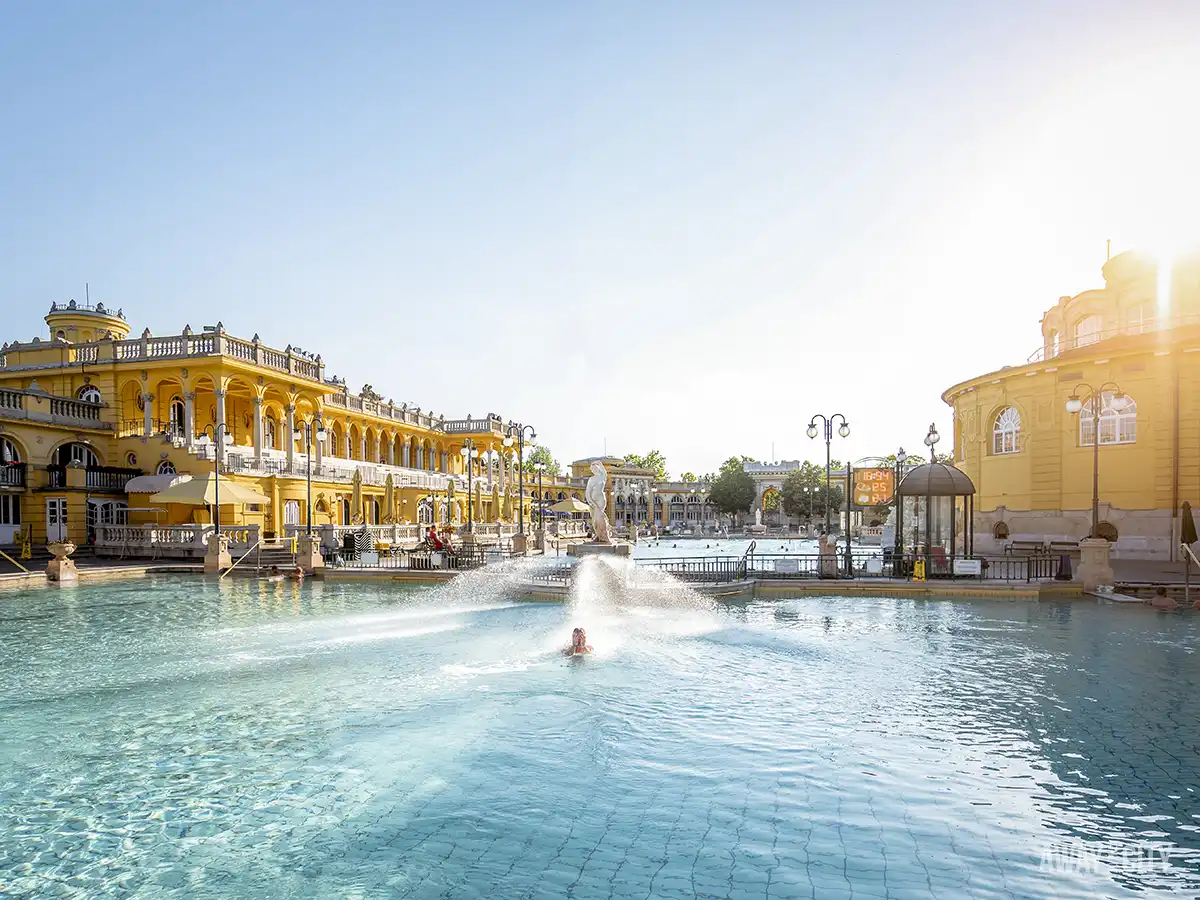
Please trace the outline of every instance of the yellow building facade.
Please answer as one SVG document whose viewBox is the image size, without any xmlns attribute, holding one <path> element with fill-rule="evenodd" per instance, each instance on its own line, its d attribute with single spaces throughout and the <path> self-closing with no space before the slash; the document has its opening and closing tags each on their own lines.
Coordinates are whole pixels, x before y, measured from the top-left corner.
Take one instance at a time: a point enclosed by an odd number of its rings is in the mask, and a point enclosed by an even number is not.
<svg viewBox="0 0 1200 900">
<path fill-rule="evenodd" d="M 309 473 L 314 525 L 386 524 L 507 523 L 518 519 L 516 448 L 505 444 L 518 427 L 492 414 L 454 419 L 384 399 L 368 385 L 352 393 L 344 381 L 327 377 L 323 358 L 293 348 L 272 349 L 256 336 L 248 340 L 228 335 L 221 325 L 197 332 L 185 326 L 177 335 L 153 336 L 147 329 L 134 337 L 122 311 L 70 302 L 46 315 L 47 336 L 3 346 L 0 384 L 0 544 L 15 544 L 28 532 L 35 543 L 64 539 L 81 543 L 95 538 L 98 525 L 120 523 L 196 524 L 208 522 L 208 509 L 171 506 L 157 509 L 147 498 L 177 475 L 197 475 L 214 469 L 265 494 L 271 503 L 245 509 L 221 506 L 222 524 L 254 525 L 263 533 L 283 534 L 306 526 Z M 325 439 L 307 444 L 293 435 L 323 428 Z M 475 450 L 470 481 L 464 445 Z"/>
<path fill-rule="evenodd" d="M 954 459 L 975 484 L 976 551 L 1001 552 L 1012 540 L 1077 541 L 1091 531 L 1094 450 L 1098 449 L 1100 533 L 1111 540 L 1113 558 L 1174 559 L 1183 501 L 1200 502 L 1200 263 L 1192 258 L 1161 269 L 1151 257 L 1125 252 L 1108 260 L 1102 270 L 1104 287 L 1063 298 L 1042 317 L 1040 346 L 1026 361 L 955 384 L 941 396 L 954 410 Z M 1074 396 L 1083 404 L 1080 412 L 1068 412 L 1067 403 Z"/>
</svg>

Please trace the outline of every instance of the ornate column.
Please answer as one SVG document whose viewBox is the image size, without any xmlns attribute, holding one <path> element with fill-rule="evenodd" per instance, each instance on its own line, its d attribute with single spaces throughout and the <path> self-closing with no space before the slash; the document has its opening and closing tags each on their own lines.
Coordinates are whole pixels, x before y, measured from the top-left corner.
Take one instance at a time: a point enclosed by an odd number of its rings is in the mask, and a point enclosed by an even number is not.
<svg viewBox="0 0 1200 900">
<path fill-rule="evenodd" d="M 352 449 L 352 440 L 349 425 L 347 425 L 345 441 L 344 456 L 348 460 L 353 458 Z"/>
<path fill-rule="evenodd" d="M 295 441 L 294 437 L 295 423 L 295 405 L 290 403 L 284 406 L 286 417 L 286 431 L 285 438 L 287 450 L 287 470 L 292 473 L 294 465 Z"/>
<path fill-rule="evenodd" d="M 143 437 L 150 437 L 153 433 L 153 408 L 154 394 L 149 392 L 145 392 L 140 395 L 143 402 Z"/>
<path fill-rule="evenodd" d="M 193 450 L 195 438 L 195 399 L 196 395 L 194 391 L 192 392 L 185 392 L 183 396 L 184 402 L 184 434 L 185 446 L 189 451 Z"/>
<path fill-rule="evenodd" d="M 499 491 L 502 496 L 505 492 L 506 488 L 506 469 L 508 464 L 508 460 L 506 451 L 502 449 L 499 464 Z"/>
<path fill-rule="evenodd" d="M 387 447 L 387 460 L 389 466 L 396 466 L 395 451 L 395 434 L 389 441 Z"/>
<path fill-rule="evenodd" d="M 408 439 L 404 438 L 401 450 L 401 466 L 407 468 L 412 468 L 411 463 L 410 444 Z"/>
<path fill-rule="evenodd" d="M 316 432 L 318 420 L 315 415 L 311 420 L 309 424 L 313 431 L 311 439 L 314 445 L 313 449 L 314 453 L 315 469 L 319 471 L 323 458 L 323 442 L 316 439 Z"/>
<path fill-rule="evenodd" d="M 214 394 L 216 410 L 215 437 L 215 453 L 218 460 L 224 462 L 225 434 L 220 427 L 226 423 L 225 397 L 227 393 L 225 389 L 214 388 Z"/>
<path fill-rule="evenodd" d="M 375 441 L 374 455 L 371 461 L 374 463 L 379 463 L 382 459 L 382 435 L 377 433 Z"/>
<path fill-rule="evenodd" d="M 263 442 L 264 434 L 262 404 L 263 402 L 261 397 L 255 396 L 253 399 L 253 440 L 254 458 L 257 465 L 261 466 L 263 455 Z"/>
<path fill-rule="evenodd" d="M 360 459 L 365 462 L 370 462 L 367 451 L 367 443 L 365 429 L 363 429 L 360 433 L 359 445 Z"/>
</svg>

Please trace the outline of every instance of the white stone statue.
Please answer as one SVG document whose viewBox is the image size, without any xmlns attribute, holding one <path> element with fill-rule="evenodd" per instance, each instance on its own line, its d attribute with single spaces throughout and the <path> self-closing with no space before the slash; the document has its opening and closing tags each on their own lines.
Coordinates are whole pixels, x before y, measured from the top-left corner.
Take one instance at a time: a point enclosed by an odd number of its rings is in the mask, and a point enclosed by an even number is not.
<svg viewBox="0 0 1200 900">
<path fill-rule="evenodd" d="M 755 508 L 755 526 L 762 526 L 762 512 L 761 508 Z"/>
<path fill-rule="evenodd" d="M 610 526 L 606 514 L 606 501 L 605 490 L 607 479 L 607 475 L 602 463 L 597 461 L 591 464 L 592 476 L 588 479 L 585 490 L 585 495 L 590 511 L 596 543 L 607 544 L 612 544 L 612 536 Z"/>
</svg>

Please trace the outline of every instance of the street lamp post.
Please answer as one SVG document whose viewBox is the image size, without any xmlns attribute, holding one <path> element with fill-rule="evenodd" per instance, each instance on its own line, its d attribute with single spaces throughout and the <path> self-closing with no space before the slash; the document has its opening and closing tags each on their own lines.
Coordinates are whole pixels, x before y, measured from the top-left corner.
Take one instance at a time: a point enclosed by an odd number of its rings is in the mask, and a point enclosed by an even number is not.
<svg viewBox="0 0 1200 900">
<path fill-rule="evenodd" d="M 466 465 L 468 485 L 468 517 L 467 534 L 473 533 L 473 474 L 474 460 L 478 459 L 479 452 L 473 440 L 469 438 L 464 441 L 461 453 Z"/>
<path fill-rule="evenodd" d="M 532 426 L 514 422 L 510 427 L 510 434 L 503 440 L 504 447 L 511 448 L 514 443 L 514 436 L 517 447 L 519 486 L 519 507 L 518 511 L 519 525 L 519 532 L 524 538 L 523 497 L 524 484 L 523 479 L 524 470 L 523 459 L 524 439 L 525 431 L 529 430 L 529 440 L 532 442 L 536 440 L 536 432 Z"/>
<path fill-rule="evenodd" d="M 925 552 L 924 552 L 926 576 L 928 578 L 931 563 L 932 531 L 932 512 L 931 495 L 932 474 L 927 480 Z M 940 436 L 936 429 L 936 425 L 931 423 L 929 430 L 923 442 L 929 447 L 930 455 L 930 464 L 933 465 L 936 459 L 935 446 L 940 440 Z"/>
<path fill-rule="evenodd" d="M 893 567 L 902 566 L 903 552 L 904 545 L 903 540 L 903 502 L 899 492 L 899 486 L 904 464 L 909 459 L 902 446 L 896 455 L 896 462 L 893 488 L 896 510 L 896 528 L 894 538 L 894 558 Z"/>
<path fill-rule="evenodd" d="M 323 444 L 326 438 L 326 432 L 321 419 L 315 419 L 316 428 L 314 433 L 314 420 L 302 422 L 297 426 L 293 433 L 293 441 L 304 440 L 306 459 L 306 524 L 305 531 L 306 535 L 312 535 L 312 522 L 313 514 L 311 491 L 312 484 L 311 477 L 312 469 L 311 460 L 313 441 Z M 393 514 L 389 510 L 389 515 Z"/>
<path fill-rule="evenodd" d="M 650 535 L 655 538 L 658 533 L 658 518 L 656 508 L 658 489 L 653 486 L 650 490 L 650 496 L 648 506 L 648 514 L 650 521 Z"/>
<path fill-rule="evenodd" d="M 214 496 L 213 519 L 216 536 L 221 534 L 219 503 L 220 462 L 223 446 L 232 443 L 226 423 L 222 422 L 215 425 L 209 424 L 204 427 L 199 442 L 203 447 L 212 442 L 214 449 Z M 217 446 L 219 441 L 222 446 Z"/>
<path fill-rule="evenodd" d="M 1100 416 L 1103 404 L 1103 396 L 1107 388 L 1111 388 L 1113 396 L 1110 401 L 1110 408 L 1119 413 L 1129 405 L 1129 397 L 1114 382 L 1106 382 L 1097 389 L 1086 383 L 1081 383 L 1076 386 L 1066 404 L 1067 411 L 1072 414 L 1079 414 L 1084 410 L 1085 402 L 1079 398 L 1079 388 L 1086 388 L 1088 392 L 1087 405 L 1091 406 L 1093 458 L 1092 518 L 1090 537 L 1099 538 L 1098 529 L 1099 486 L 1098 477 L 1098 450 L 1100 442 Z"/>
<path fill-rule="evenodd" d="M 825 443 L 827 451 L 826 471 L 825 518 L 825 534 L 827 541 L 831 527 L 830 506 L 829 502 L 831 489 L 831 446 L 834 430 L 834 423 L 838 418 L 842 421 L 836 432 L 843 438 L 848 437 L 850 430 L 844 414 L 836 413 L 831 416 L 820 414 L 814 415 L 807 428 L 807 434 L 810 439 L 814 439 L 818 436 L 817 422 L 819 418 L 823 422 Z M 849 521 L 847 521 L 846 534 L 846 561 L 848 571 L 852 573 L 852 563 L 850 545 Z M 849 508 L 847 504 L 847 520 L 849 517 Z"/>
</svg>

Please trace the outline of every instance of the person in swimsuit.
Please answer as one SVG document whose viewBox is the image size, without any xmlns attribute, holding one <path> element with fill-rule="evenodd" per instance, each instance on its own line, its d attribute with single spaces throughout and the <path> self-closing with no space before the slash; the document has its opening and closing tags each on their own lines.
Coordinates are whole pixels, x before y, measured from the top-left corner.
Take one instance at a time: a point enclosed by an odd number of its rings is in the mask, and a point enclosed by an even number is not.
<svg viewBox="0 0 1200 900">
<path fill-rule="evenodd" d="M 571 645 L 564 651 L 564 655 L 570 656 L 574 655 L 593 653 L 593 648 L 587 644 L 586 630 L 577 627 L 573 631 Z"/>
</svg>

